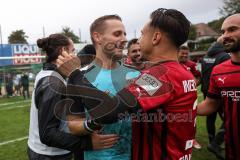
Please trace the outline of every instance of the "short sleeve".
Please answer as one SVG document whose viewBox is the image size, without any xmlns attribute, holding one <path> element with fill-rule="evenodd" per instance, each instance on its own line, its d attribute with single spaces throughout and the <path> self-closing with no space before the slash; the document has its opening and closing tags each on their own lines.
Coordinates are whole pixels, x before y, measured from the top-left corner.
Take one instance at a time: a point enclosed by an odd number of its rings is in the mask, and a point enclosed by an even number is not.
<svg viewBox="0 0 240 160">
<path fill-rule="evenodd" d="M 212 73 L 210 77 L 210 83 L 208 91 L 207 96 L 214 99 L 218 99 L 221 98 L 220 90 L 219 89 L 216 82 L 215 70 L 213 69 Z"/>
</svg>

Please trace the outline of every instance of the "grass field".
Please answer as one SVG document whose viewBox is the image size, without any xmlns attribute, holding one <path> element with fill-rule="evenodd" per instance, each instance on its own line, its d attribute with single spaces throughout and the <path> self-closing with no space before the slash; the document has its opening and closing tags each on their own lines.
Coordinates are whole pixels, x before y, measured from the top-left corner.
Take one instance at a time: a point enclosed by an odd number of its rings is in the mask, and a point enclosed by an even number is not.
<svg viewBox="0 0 240 160">
<path fill-rule="evenodd" d="M 0 155 L 0 160 L 27 160 L 27 155 L 26 151 L 27 145 L 27 138 L 28 134 L 29 120 L 30 100 L 25 100 L 21 97 L 14 97 L 10 98 L 0 98 Z M 208 141 L 206 129 L 206 117 L 198 117 L 197 124 L 197 134 L 196 136 L 198 141 L 199 141 L 203 148 L 199 150 L 194 150 L 192 157 L 192 160 L 216 160 L 215 156 L 210 153 L 206 148 L 208 144 Z M 199 93 L 199 102 L 203 98 L 201 93 Z M 217 124 L 220 125 L 220 121 L 218 118 Z"/>
</svg>

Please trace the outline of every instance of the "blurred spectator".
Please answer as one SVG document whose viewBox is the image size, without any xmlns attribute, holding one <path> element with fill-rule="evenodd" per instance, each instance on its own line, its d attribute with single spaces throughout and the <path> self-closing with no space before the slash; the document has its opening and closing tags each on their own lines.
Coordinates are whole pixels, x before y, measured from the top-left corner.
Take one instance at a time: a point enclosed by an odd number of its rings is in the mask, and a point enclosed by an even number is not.
<svg viewBox="0 0 240 160">
<path fill-rule="evenodd" d="M 11 74 L 8 74 L 6 77 L 6 87 L 7 97 L 12 97 L 13 91 L 13 82 Z"/>
<path fill-rule="evenodd" d="M 29 77 L 27 73 L 24 73 L 22 77 L 21 78 L 21 85 L 23 88 L 22 92 L 23 94 L 24 99 L 28 99 L 30 97 L 29 94 Z"/>
<path fill-rule="evenodd" d="M 1 93 L 2 87 L 2 83 L 3 81 L 1 76 L 0 79 L 0 96 L 2 96 L 2 91 Z"/>
<path fill-rule="evenodd" d="M 14 87 L 14 91 L 15 95 L 20 96 L 21 94 L 21 89 L 20 91 L 21 87 L 20 82 L 21 76 L 17 74 L 16 76 L 15 74 L 13 81 Z"/>
</svg>

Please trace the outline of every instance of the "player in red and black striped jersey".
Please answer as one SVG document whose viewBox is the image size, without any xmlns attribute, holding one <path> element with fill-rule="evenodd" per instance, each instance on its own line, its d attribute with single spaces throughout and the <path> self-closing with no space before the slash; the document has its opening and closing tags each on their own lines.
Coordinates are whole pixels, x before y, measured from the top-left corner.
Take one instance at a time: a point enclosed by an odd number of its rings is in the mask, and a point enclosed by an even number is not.
<svg viewBox="0 0 240 160">
<path fill-rule="evenodd" d="M 144 70 L 138 80 L 137 80 L 127 88 L 137 99 L 139 106 L 143 111 L 139 110 L 136 117 L 132 116 L 133 120 L 133 159 L 153 160 L 162 159 L 162 160 L 169 159 L 191 159 L 192 148 L 195 135 L 196 99 L 197 101 L 196 84 L 193 75 L 184 68 L 176 61 L 164 61 L 156 64 L 148 69 Z"/>
<path fill-rule="evenodd" d="M 222 37 L 223 41 L 223 46 L 225 47 L 226 51 L 231 53 L 231 59 L 223 63 L 216 66 L 213 70 L 210 79 L 210 84 L 206 100 L 202 102 L 202 103 L 198 105 L 198 115 L 206 115 L 215 111 L 216 111 L 219 105 L 219 99 L 222 99 L 224 102 L 224 114 L 225 128 L 226 158 L 228 160 L 240 160 L 240 99 L 240 14 L 236 14 L 229 17 L 223 22 L 222 29 L 223 33 Z"/>
<path fill-rule="evenodd" d="M 226 155 L 235 155 L 231 157 L 233 158 L 232 159 L 238 155 L 238 158 L 240 158 L 240 105 L 240 61 L 239 63 L 229 60 L 219 65 L 217 65 L 214 69 L 212 73 L 211 78 L 209 90 L 207 96 L 214 99 L 218 99 L 223 98 L 224 102 L 224 109 L 225 125 L 226 131 L 225 135 L 226 149 Z"/>
<path fill-rule="evenodd" d="M 186 160 L 190 160 L 193 146 L 193 140 L 195 137 L 195 123 L 197 100 L 196 83 L 192 74 L 180 65 L 177 61 L 172 60 L 168 60 L 153 64 L 150 68 L 143 70 L 140 77 L 133 83 L 124 89 L 118 92 L 117 96 L 112 98 L 93 87 L 79 70 L 74 71 L 69 78 L 69 90 L 71 95 L 81 92 L 82 97 L 92 97 L 93 101 L 89 99 L 84 98 L 84 102 L 90 105 L 87 106 L 89 113 L 98 123 L 112 123 L 119 119 L 123 120 L 128 118 L 129 116 L 133 119 L 132 134 L 132 143 L 133 151 L 132 156 L 134 160 L 159 160 L 157 159 L 166 160 L 171 159 Z M 93 102 L 100 99 L 103 101 L 97 106 L 92 106 L 97 102 Z"/>
<path fill-rule="evenodd" d="M 173 9 L 164 9 L 162 8 L 155 11 L 151 14 L 150 20 L 143 28 L 141 37 L 139 41 L 144 58 L 149 61 L 152 65 L 144 69 L 138 79 L 127 87 L 118 92 L 115 97 L 111 97 L 97 89 L 89 83 L 80 70 L 76 70 L 72 72 L 75 68 L 70 65 L 66 67 L 71 61 L 62 57 L 57 61 L 59 68 L 62 68 L 62 73 L 66 73 L 69 77 L 68 94 L 82 97 L 82 102 L 88 104 L 86 106 L 93 121 L 86 121 L 83 126 L 89 130 L 94 130 L 97 123 L 105 124 L 106 123 L 112 123 L 120 118 L 122 119 L 131 116 L 133 120 L 133 152 L 132 159 L 137 160 L 168 160 L 172 159 L 177 160 L 191 160 L 192 147 L 195 131 L 196 101 L 197 97 L 196 88 L 196 83 L 192 74 L 183 67 L 178 61 L 178 48 L 187 40 L 190 27 L 190 23 L 182 13 Z M 95 103 L 99 101 L 102 103 Z"/>
</svg>

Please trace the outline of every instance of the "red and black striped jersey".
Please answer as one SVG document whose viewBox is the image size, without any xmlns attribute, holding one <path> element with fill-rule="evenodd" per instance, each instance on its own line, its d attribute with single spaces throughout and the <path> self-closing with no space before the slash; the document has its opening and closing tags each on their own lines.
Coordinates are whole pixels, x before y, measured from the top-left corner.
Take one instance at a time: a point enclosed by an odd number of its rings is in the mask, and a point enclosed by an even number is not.
<svg viewBox="0 0 240 160">
<path fill-rule="evenodd" d="M 226 155 L 227 160 L 240 160 L 240 63 L 235 63 L 230 60 L 227 61 L 214 67 L 213 71 L 212 72 L 210 80 L 210 84 L 208 94 L 207 96 L 215 99 L 222 98 L 224 102 L 224 107 L 225 133 Z"/>
<path fill-rule="evenodd" d="M 195 78 L 197 78 L 201 77 L 201 73 L 200 72 L 197 68 L 197 64 L 194 62 L 190 60 L 188 60 L 184 63 L 180 63 L 185 66 L 187 70 L 188 70 L 193 74 Z"/>
<path fill-rule="evenodd" d="M 134 160 L 168 160 L 172 159 L 177 160 L 187 160 L 191 159 L 193 140 L 195 136 L 196 107 L 197 99 L 196 84 L 193 75 L 182 66 L 182 65 L 175 61 L 165 61 L 142 71 L 141 76 L 132 84 L 128 88 L 129 91 L 134 94 L 142 108 L 142 111 L 140 111 L 134 116 L 132 129 L 133 155 L 132 154 Z M 133 115 L 131 115 L 132 119 Z"/>
</svg>

